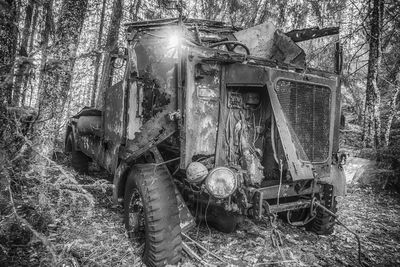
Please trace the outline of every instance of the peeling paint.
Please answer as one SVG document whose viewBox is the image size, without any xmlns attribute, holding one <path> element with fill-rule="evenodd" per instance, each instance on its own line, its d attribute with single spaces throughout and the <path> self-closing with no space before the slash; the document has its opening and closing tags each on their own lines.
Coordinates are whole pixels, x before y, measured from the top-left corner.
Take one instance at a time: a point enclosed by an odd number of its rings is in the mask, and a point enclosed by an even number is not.
<svg viewBox="0 0 400 267">
<path fill-rule="evenodd" d="M 215 154 L 217 139 L 217 133 L 219 116 L 220 82 L 221 69 L 219 65 L 201 64 L 196 65 L 194 61 L 192 64 L 188 64 L 186 81 L 187 81 L 186 89 L 185 118 L 186 140 L 186 149 L 185 166 L 189 163 L 194 155 L 200 154 L 211 155 Z"/>
</svg>

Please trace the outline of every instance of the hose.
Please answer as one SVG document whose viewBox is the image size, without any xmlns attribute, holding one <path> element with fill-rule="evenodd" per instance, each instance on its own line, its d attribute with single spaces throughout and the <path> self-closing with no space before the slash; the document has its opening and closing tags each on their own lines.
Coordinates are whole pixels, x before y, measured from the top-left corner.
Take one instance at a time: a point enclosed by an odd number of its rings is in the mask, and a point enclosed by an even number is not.
<svg viewBox="0 0 400 267">
<path fill-rule="evenodd" d="M 250 55 L 250 51 L 248 47 L 242 43 L 241 43 L 237 41 L 221 41 L 223 42 L 218 42 L 210 45 L 209 47 L 212 48 L 217 47 L 223 45 L 234 45 L 233 50 L 236 46 L 240 46 L 243 47 L 246 51 L 247 55 Z"/>
<path fill-rule="evenodd" d="M 274 116 L 271 116 L 271 140 L 273 152 L 274 160 L 275 158 L 276 163 L 279 163 L 277 156 L 275 144 L 275 125 L 274 127 L 275 123 Z"/>
<path fill-rule="evenodd" d="M 277 206 L 279 206 L 280 194 L 282 183 L 283 169 L 282 160 L 280 160 L 280 178 L 278 190 L 277 201 Z"/>
<path fill-rule="evenodd" d="M 359 237 L 356 233 L 351 230 L 346 226 L 339 220 L 337 215 L 321 204 L 317 202 L 314 203 L 314 204 L 325 211 L 326 212 L 335 219 L 338 224 L 342 226 L 348 231 L 355 236 L 356 239 L 358 244 L 358 260 L 360 265 L 364 267 L 367 267 L 368 265 L 363 263 L 361 259 L 361 242 Z"/>
</svg>

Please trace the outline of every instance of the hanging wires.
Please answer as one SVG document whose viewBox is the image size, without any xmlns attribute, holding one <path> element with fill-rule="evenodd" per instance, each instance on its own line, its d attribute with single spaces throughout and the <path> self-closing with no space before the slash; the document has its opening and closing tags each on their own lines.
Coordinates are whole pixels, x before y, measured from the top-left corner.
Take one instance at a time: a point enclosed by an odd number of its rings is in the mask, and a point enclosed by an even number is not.
<svg viewBox="0 0 400 267">
<path fill-rule="evenodd" d="M 277 153 L 275 143 L 275 120 L 273 115 L 271 115 L 271 141 L 273 153 L 273 156 L 276 162 L 277 164 L 278 162 Z"/>
<path fill-rule="evenodd" d="M 280 165 L 279 163 L 280 171 L 280 178 L 278 190 L 277 201 L 277 206 L 279 206 L 280 194 L 282 183 L 283 170 L 283 166 L 282 159 L 280 159 Z"/>
</svg>

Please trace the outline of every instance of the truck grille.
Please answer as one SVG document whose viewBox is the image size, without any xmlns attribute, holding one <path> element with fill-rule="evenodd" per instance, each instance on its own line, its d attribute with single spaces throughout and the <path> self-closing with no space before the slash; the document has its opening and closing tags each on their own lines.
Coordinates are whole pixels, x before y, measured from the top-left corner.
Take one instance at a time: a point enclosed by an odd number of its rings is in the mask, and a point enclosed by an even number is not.
<svg viewBox="0 0 400 267">
<path fill-rule="evenodd" d="M 300 158 L 305 161 L 320 162 L 327 160 L 329 153 L 330 114 L 331 92 L 329 88 L 324 86 L 295 81 L 283 80 L 278 80 L 276 87 L 276 91 L 284 113 L 289 124 L 290 131 L 295 133 L 292 137 L 298 150 Z"/>
</svg>

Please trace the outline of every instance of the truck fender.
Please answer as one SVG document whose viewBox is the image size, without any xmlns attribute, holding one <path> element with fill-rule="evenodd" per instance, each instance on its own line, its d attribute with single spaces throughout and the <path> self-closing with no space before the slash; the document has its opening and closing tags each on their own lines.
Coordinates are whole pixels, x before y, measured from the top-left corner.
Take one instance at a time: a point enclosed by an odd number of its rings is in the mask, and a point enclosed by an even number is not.
<svg viewBox="0 0 400 267">
<path fill-rule="evenodd" d="M 128 175 L 130 170 L 130 165 L 128 165 L 125 161 L 121 161 L 118 166 L 115 172 L 113 180 L 113 201 L 114 205 L 118 205 L 117 204 L 122 202 L 124 200 L 122 199 L 124 192 L 124 186 Z"/>
<path fill-rule="evenodd" d="M 323 182 L 333 185 L 333 192 L 334 196 L 345 196 L 346 194 L 346 178 L 343 169 L 340 165 L 332 165 L 330 175 L 329 177 L 323 178 L 320 180 Z"/>
</svg>

